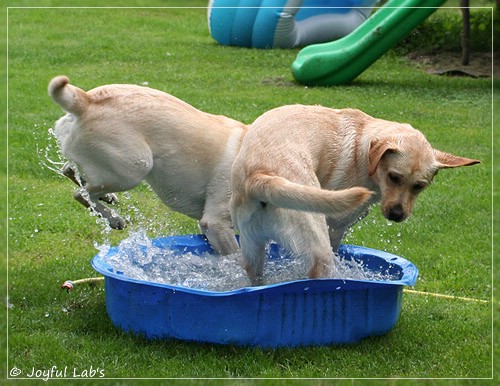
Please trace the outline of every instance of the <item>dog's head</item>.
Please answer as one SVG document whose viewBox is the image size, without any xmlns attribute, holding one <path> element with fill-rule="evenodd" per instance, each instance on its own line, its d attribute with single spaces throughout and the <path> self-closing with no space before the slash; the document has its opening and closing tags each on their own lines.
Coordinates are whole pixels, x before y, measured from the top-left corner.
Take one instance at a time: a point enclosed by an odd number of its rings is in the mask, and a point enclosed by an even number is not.
<svg viewBox="0 0 500 386">
<path fill-rule="evenodd" d="M 370 144 L 369 157 L 369 174 L 379 186 L 381 194 L 381 209 L 384 217 L 392 221 L 400 222 L 406 219 L 411 213 L 417 197 L 424 189 L 432 183 L 434 177 L 440 169 L 472 165 L 481 162 L 477 160 L 457 156 L 434 149 L 420 132 L 408 126 L 408 130 L 404 130 L 392 136 L 373 139 Z"/>
</svg>

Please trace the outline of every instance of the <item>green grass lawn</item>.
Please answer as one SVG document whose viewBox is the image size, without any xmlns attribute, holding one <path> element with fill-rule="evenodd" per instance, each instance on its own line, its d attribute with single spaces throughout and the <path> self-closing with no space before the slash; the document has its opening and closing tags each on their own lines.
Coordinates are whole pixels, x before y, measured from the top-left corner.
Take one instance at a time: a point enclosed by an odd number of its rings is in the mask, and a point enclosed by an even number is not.
<svg viewBox="0 0 500 386">
<path fill-rule="evenodd" d="M 432 76 L 414 66 L 405 58 L 389 52 L 350 85 L 328 88 L 305 87 L 295 83 L 289 70 L 298 50 L 258 50 L 219 46 L 209 37 L 205 9 L 105 8 L 9 8 L 8 17 L 8 339 L 6 376 L 14 368 L 27 372 L 52 368 L 86 370 L 99 368 L 107 378 L 412 378 L 393 384 L 417 384 L 425 378 L 428 384 L 444 384 L 448 378 L 466 378 L 445 383 L 458 384 L 492 384 L 492 278 L 492 80 Z M 312 347 L 268 350 L 168 340 L 151 342 L 116 329 L 106 315 L 103 285 L 78 287 L 70 294 L 59 290 L 61 282 L 96 276 L 89 263 L 97 251 L 93 244 L 116 243 L 128 236 L 128 230 L 109 232 L 72 198 L 73 184 L 45 166 L 47 159 L 58 160 L 57 150 L 48 132 L 62 112 L 47 96 L 46 87 L 52 76 L 66 74 L 74 84 L 86 90 L 107 83 L 145 84 L 170 93 L 202 110 L 231 117 L 249 123 L 265 111 L 280 105 L 297 103 L 357 108 L 379 118 L 408 122 L 425 133 L 431 143 L 439 149 L 483 161 L 474 167 L 440 171 L 434 183 L 419 199 L 412 217 L 403 224 L 387 224 L 377 207 L 353 229 L 344 241 L 396 253 L 413 262 L 421 271 L 415 290 L 486 300 L 486 303 L 405 294 L 400 320 L 389 334 L 364 340 L 359 344 L 337 347 Z M 198 232 L 196 222 L 166 209 L 144 185 L 123 196 L 117 210 L 131 218 L 133 228 L 146 227 L 152 236 Z M 171 5 L 165 1 L 128 1 L 128 5 Z M 37 6 L 60 5 L 65 2 L 38 1 Z M 74 2 L 70 5 L 100 5 L 100 2 Z M 240 379 L 226 384 L 245 384 L 253 382 Z M 12 5 L 36 5 L 31 1 L 19 1 Z M 206 0 L 188 3 L 205 7 Z M 344 380 L 337 384 L 353 384 L 359 381 Z M 191 382 L 205 385 L 207 380 Z M 307 384 L 306 380 L 289 383 Z M 386 380 L 371 382 L 385 384 Z"/>
</svg>

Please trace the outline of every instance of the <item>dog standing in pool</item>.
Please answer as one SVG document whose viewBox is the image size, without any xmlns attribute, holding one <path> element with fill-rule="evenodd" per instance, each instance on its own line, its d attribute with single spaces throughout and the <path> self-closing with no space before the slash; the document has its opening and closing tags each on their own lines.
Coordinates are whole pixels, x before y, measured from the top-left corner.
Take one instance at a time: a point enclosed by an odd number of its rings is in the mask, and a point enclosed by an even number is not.
<svg viewBox="0 0 500 386">
<path fill-rule="evenodd" d="M 266 244 L 272 239 L 299 258 L 310 259 L 309 278 L 327 277 L 333 265 L 332 251 L 337 250 L 346 229 L 368 210 L 370 205 L 380 201 L 382 213 L 387 219 L 398 222 L 405 220 L 411 214 L 417 195 L 430 185 L 438 170 L 476 164 L 481 161 L 456 156 L 433 149 L 422 133 L 408 125 L 374 118 L 358 110 L 350 109 L 336 110 L 318 106 L 291 105 L 273 109 L 263 114 L 251 125 L 232 167 L 232 187 L 231 210 L 233 221 L 240 234 L 240 242 L 244 266 L 253 285 L 262 284 L 263 268 Z"/>
</svg>

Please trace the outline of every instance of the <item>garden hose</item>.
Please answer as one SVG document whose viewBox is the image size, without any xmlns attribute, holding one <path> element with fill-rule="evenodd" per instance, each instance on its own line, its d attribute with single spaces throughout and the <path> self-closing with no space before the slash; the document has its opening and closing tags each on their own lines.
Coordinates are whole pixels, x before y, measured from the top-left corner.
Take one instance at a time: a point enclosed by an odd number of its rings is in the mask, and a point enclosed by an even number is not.
<svg viewBox="0 0 500 386">
<path fill-rule="evenodd" d="M 408 289 L 403 289 L 404 293 L 412 294 L 429 296 L 448 299 L 468 301 L 475 302 L 484 303 L 488 303 L 488 300 L 479 299 L 464 297 L 442 294 L 429 292 L 419 291 Z M 73 290 L 75 285 L 78 285 L 88 283 L 96 283 L 104 281 L 104 277 L 92 277 L 94 278 L 89 278 L 72 281 L 70 280 L 65 281 L 61 286 L 61 288 L 67 290 L 68 293 Z"/>
<path fill-rule="evenodd" d="M 75 285 L 83 284 L 88 283 L 96 283 L 100 282 L 104 280 L 104 277 L 92 277 L 94 278 L 89 278 L 72 281 L 73 280 L 68 280 L 64 282 L 61 286 L 61 288 L 66 290 L 68 293 L 73 290 Z"/>
</svg>

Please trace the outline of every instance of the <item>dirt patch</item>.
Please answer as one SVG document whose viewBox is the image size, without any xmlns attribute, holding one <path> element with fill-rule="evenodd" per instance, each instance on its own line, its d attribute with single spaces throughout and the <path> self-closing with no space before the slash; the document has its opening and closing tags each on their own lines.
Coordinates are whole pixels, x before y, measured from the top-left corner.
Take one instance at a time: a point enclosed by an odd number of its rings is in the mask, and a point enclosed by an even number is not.
<svg viewBox="0 0 500 386">
<path fill-rule="evenodd" d="M 432 74 L 440 75 L 473 77 L 476 78 L 491 77 L 492 73 L 492 57 L 491 53 L 471 53 L 470 63 L 467 65 L 461 65 L 461 52 L 440 52 L 442 53 L 430 54 L 424 54 L 412 53 L 408 55 L 409 59 L 418 67 Z"/>
</svg>

